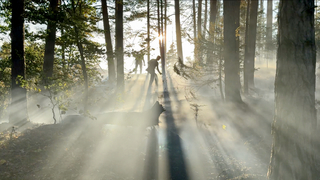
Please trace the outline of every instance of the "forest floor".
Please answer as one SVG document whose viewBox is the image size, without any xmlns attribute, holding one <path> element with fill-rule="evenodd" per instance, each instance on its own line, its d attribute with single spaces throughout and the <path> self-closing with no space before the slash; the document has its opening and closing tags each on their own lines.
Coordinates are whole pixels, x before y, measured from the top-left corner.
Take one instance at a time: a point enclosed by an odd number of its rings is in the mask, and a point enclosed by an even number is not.
<svg viewBox="0 0 320 180">
<path fill-rule="evenodd" d="M 119 111 L 142 111 L 149 108 L 155 101 L 159 101 L 166 110 L 159 118 L 161 122 L 157 128 L 143 130 L 132 127 L 119 127 L 110 125 L 97 129 L 59 124 L 45 124 L 37 125 L 21 133 L 4 132 L 0 136 L 0 179 L 16 180 L 67 180 L 75 179 L 79 180 L 134 179 L 168 179 L 223 180 L 250 179 L 254 180 L 265 179 L 267 172 L 270 156 L 272 139 L 271 132 L 271 124 L 273 117 L 273 92 L 274 70 L 265 68 L 256 72 L 256 88 L 252 91 L 251 96 L 243 96 L 244 103 L 239 105 L 224 103 L 221 99 L 218 89 L 205 86 L 200 88 L 178 76 L 172 72 L 167 74 L 168 90 L 165 94 L 161 82 L 158 89 L 153 89 L 149 95 L 147 91 L 148 80 L 146 74 L 127 76 L 125 94 L 119 97 L 112 85 L 106 83 L 98 86 L 92 91 L 92 99 L 99 99 L 90 105 L 91 114 L 102 112 Z M 35 122 L 50 122 L 50 120 L 39 120 L 39 116 L 33 116 Z M 39 109 L 31 114 L 40 113 L 46 109 Z M 44 118 L 53 120 L 47 116 L 40 116 Z"/>
</svg>

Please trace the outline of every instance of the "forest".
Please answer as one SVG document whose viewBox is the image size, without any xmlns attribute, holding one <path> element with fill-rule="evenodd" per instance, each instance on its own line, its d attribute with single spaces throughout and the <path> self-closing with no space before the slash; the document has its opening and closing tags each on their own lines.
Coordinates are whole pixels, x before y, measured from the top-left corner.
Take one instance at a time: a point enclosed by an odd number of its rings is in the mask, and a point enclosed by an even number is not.
<svg viewBox="0 0 320 180">
<path fill-rule="evenodd" d="M 158 180 L 266 180 L 320 180 L 320 90 L 319 60 L 317 50 L 320 45 L 320 0 L 78 0 L 0 0 L 0 180 L 7 180 Z"/>
</svg>

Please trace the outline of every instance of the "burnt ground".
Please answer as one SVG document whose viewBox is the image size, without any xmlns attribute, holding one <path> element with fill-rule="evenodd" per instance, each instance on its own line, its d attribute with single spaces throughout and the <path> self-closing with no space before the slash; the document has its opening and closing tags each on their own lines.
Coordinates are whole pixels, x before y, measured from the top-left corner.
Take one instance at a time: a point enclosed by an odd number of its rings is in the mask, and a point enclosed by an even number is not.
<svg viewBox="0 0 320 180">
<path fill-rule="evenodd" d="M 98 99 L 91 107 L 91 113 L 114 111 L 141 111 L 157 100 L 163 105 L 166 110 L 160 117 L 161 122 L 157 128 L 143 130 L 130 127 L 124 127 L 108 126 L 94 129 L 89 127 L 66 124 L 38 124 L 21 133 L 12 133 L 8 130 L 0 135 L 0 179 L 22 179 L 27 180 L 48 179 L 95 179 L 214 179 L 218 180 L 231 179 L 265 179 L 270 156 L 270 150 L 272 141 L 270 132 L 273 113 L 272 85 L 252 91 L 252 95 L 244 98 L 244 104 L 237 105 L 224 103 L 220 100 L 218 91 L 207 87 L 196 90 L 197 97 L 191 100 L 188 96 L 191 84 L 172 73 L 167 75 L 168 89 L 164 94 L 160 85 L 158 91 L 152 90 L 148 95 L 146 75 L 134 75 L 126 81 L 126 93 L 120 101 L 113 88 L 108 85 L 99 86 L 94 91 L 91 99 Z M 198 105 L 198 112 L 193 108 Z M 37 111 L 45 111 L 44 108 Z M 259 87 L 259 76 L 257 82 Z"/>
</svg>

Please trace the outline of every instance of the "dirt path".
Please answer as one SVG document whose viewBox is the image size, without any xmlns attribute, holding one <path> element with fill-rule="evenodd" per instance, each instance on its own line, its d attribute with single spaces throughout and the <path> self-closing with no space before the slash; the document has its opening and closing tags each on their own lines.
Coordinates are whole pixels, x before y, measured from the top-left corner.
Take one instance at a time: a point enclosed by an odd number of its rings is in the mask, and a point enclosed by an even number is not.
<svg viewBox="0 0 320 180">
<path fill-rule="evenodd" d="M 175 74 L 167 73 L 168 91 L 164 93 L 161 82 L 158 88 L 147 91 L 148 80 L 145 75 L 133 75 L 126 83 L 126 90 L 123 95 L 115 93 L 114 89 L 107 85 L 103 85 L 92 91 L 92 97 L 98 100 L 89 107 L 92 113 L 115 111 L 141 111 L 150 107 L 155 101 L 159 101 L 166 110 L 160 117 L 161 122 L 157 129 L 142 130 L 130 127 L 118 127 L 110 125 L 105 126 L 102 130 L 83 127 L 55 125 L 47 125 L 39 127 L 8 143 L 0 148 L 0 176 L 6 179 L 84 179 L 179 179 L 194 179 L 198 180 L 217 179 L 261 179 L 265 178 L 270 150 L 271 139 L 269 126 L 272 115 L 269 108 L 269 104 L 261 99 L 245 99 L 251 104 L 246 108 L 240 108 L 217 101 L 210 94 L 210 89 L 205 89 L 200 95 L 198 99 L 186 101 L 186 97 L 188 84 Z M 191 108 L 191 104 L 205 105 L 200 107 L 197 118 Z M 265 111 L 256 111 L 261 108 Z"/>
</svg>

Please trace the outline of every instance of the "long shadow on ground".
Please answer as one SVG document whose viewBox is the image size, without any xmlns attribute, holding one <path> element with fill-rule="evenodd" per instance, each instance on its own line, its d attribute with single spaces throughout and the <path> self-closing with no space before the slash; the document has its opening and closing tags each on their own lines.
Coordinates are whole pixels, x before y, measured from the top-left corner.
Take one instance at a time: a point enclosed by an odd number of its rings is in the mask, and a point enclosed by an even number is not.
<svg viewBox="0 0 320 180">
<path fill-rule="evenodd" d="M 146 180 L 154 180 L 158 179 L 158 164 L 159 150 L 157 134 L 157 130 L 154 128 L 152 128 L 148 138 L 147 144 L 146 155 L 145 159 L 144 176 L 143 178 Z M 146 97 L 143 108 L 145 110 L 152 106 L 151 104 L 152 94 L 151 95 L 152 86 L 149 85 L 148 88 L 147 92 Z M 144 83 L 143 88 L 148 80 L 148 76 L 147 76 Z"/>
<path fill-rule="evenodd" d="M 169 166 L 169 171 L 170 179 L 175 180 L 188 180 L 189 178 L 187 172 L 186 165 L 184 157 L 184 152 L 183 152 L 181 144 L 178 130 L 174 122 L 174 118 L 172 114 L 173 113 L 171 108 L 170 93 L 167 91 L 165 91 L 165 87 L 167 87 L 166 81 L 164 81 L 164 94 L 165 106 L 166 112 L 165 110 L 166 117 L 165 121 L 167 126 L 166 133 L 167 143 L 167 150 Z"/>
<path fill-rule="evenodd" d="M 168 179 L 177 180 L 187 180 L 189 179 L 184 158 L 184 153 L 181 144 L 178 130 L 175 125 L 171 107 L 170 96 L 169 92 L 165 88 L 167 85 L 165 80 L 163 85 L 164 91 L 164 96 L 165 120 L 167 126 L 166 131 L 168 162 L 169 175 Z M 149 138 L 147 147 L 147 151 L 145 167 L 145 179 L 158 179 L 158 159 L 159 151 L 158 140 L 156 134 L 156 130 L 152 128 Z M 148 88 L 147 95 L 144 107 L 148 106 L 152 97 L 151 88 Z"/>
</svg>

